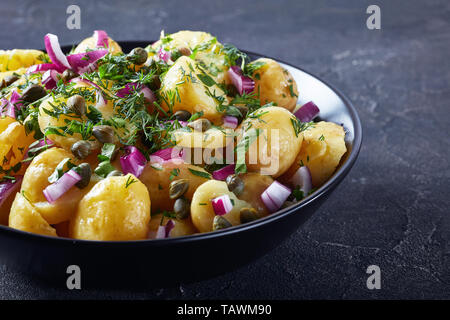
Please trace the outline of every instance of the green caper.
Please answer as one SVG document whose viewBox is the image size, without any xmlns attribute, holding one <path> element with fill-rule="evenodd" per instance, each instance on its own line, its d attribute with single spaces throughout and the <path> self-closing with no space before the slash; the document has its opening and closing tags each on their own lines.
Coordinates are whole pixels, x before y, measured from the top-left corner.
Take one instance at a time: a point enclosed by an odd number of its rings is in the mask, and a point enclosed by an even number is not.
<svg viewBox="0 0 450 320">
<path fill-rule="evenodd" d="M 207 119 L 201 118 L 203 119 L 198 119 L 192 122 L 188 123 L 188 126 L 192 128 L 196 131 L 204 132 L 211 128 L 211 122 Z"/>
<path fill-rule="evenodd" d="M 153 75 L 150 79 L 149 88 L 154 91 L 155 91 L 159 89 L 161 85 L 160 77 L 157 75 Z"/>
<path fill-rule="evenodd" d="M 178 49 L 179 53 L 184 56 L 189 56 L 193 53 L 192 52 L 189 48 L 185 47 L 182 47 Z"/>
<path fill-rule="evenodd" d="M 231 174 L 233 175 L 229 175 L 226 179 L 226 182 L 229 190 L 235 194 L 237 196 L 238 196 L 243 192 L 244 188 L 244 183 L 241 178 L 237 175 L 235 174 Z"/>
<path fill-rule="evenodd" d="M 45 89 L 41 86 L 36 84 L 31 84 L 28 88 L 24 90 L 22 96 L 22 100 L 26 102 L 31 103 L 40 99 L 47 95 L 47 93 Z"/>
<path fill-rule="evenodd" d="M 177 199 L 176 200 L 173 207 L 177 219 L 184 219 L 188 217 L 190 213 L 190 206 L 189 201 L 182 197 Z"/>
<path fill-rule="evenodd" d="M 87 157 L 91 152 L 91 145 L 88 141 L 84 140 L 80 140 L 73 144 L 71 148 L 73 155 L 79 159 L 83 159 Z"/>
<path fill-rule="evenodd" d="M 6 76 L 3 79 L 1 84 L 1 88 L 7 87 L 19 79 L 19 77 L 17 75 L 13 74 Z"/>
<path fill-rule="evenodd" d="M 253 221 L 259 218 L 256 210 L 253 208 L 242 208 L 240 211 L 240 221 L 241 223 L 245 223 Z"/>
<path fill-rule="evenodd" d="M 94 126 L 92 133 L 93 135 L 99 142 L 104 143 L 113 143 L 114 141 L 114 129 L 110 126 L 104 125 Z"/>
<path fill-rule="evenodd" d="M 179 179 L 171 182 L 169 188 L 169 195 L 171 199 L 176 199 L 181 197 L 188 190 L 189 186 L 189 180 L 185 179 Z"/>
<path fill-rule="evenodd" d="M 82 96 L 78 95 L 73 95 L 67 100 L 67 104 L 68 108 L 72 110 L 74 112 L 79 115 L 84 115 L 86 112 L 86 104 L 85 100 Z"/>
<path fill-rule="evenodd" d="M 136 47 L 130 52 L 127 58 L 128 59 L 134 63 L 138 65 L 142 65 L 143 64 L 147 61 L 148 55 L 147 51 L 144 49 L 140 47 Z"/>
<path fill-rule="evenodd" d="M 218 230 L 227 228 L 232 226 L 232 224 L 225 218 L 221 216 L 217 215 L 214 217 L 213 224 L 213 230 Z"/>
<path fill-rule="evenodd" d="M 61 78 L 64 82 L 67 82 L 72 79 L 77 77 L 79 75 L 73 71 L 74 70 L 68 69 L 67 69 L 62 73 Z"/>
<path fill-rule="evenodd" d="M 107 176 L 108 177 L 117 176 L 121 176 L 124 174 L 120 171 L 118 170 L 114 170 L 110 172 Z"/>
<path fill-rule="evenodd" d="M 183 110 L 180 110 L 174 113 L 174 115 L 175 119 L 179 121 L 188 121 L 190 119 L 191 115 L 191 113 L 187 111 Z"/>
<path fill-rule="evenodd" d="M 80 189 L 82 189 L 88 186 L 89 185 L 92 173 L 90 165 L 87 163 L 83 163 L 78 166 L 78 172 L 82 179 L 75 185 Z"/>
</svg>

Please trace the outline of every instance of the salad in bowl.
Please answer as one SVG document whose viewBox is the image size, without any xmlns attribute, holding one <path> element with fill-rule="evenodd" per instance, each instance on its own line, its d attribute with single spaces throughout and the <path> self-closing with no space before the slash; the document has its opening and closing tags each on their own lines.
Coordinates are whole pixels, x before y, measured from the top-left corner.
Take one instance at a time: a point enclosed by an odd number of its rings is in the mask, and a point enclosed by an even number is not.
<svg viewBox="0 0 450 320">
<path fill-rule="evenodd" d="M 17 49 L 0 51 L 0 211 L 0 223 L 19 230 L 49 236 L 88 240 L 119 241 L 168 238 L 215 231 L 250 222 L 274 213 L 307 197 L 332 176 L 346 152 L 345 131 L 341 125 L 318 120 L 321 108 L 312 101 L 302 105 L 297 103 L 302 91 L 289 72 L 273 59 L 262 58 L 253 61 L 234 46 L 221 43 L 209 33 L 196 31 L 182 31 L 167 35 L 162 32 L 159 40 L 143 48 L 139 47 L 127 53 L 104 31 L 98 30 L 65 55 L 55 34 L 47 34 L 44 39 L 46 51 Z"/>
</svg>

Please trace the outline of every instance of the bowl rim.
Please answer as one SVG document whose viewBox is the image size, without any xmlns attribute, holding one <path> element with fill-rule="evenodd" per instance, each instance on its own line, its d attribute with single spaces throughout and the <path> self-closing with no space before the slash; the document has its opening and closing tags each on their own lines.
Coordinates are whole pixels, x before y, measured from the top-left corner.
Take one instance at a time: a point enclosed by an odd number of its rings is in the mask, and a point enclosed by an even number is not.
<svg viewBox="0 0 450 320">
<path fill-rule="evenodd" d="M 349 112 L 354 128 L 354 136 L 352 148 L 346 159 L 330 179 L 318 189 L 310 196 L 292 206 L 285 208 L 267 216 L 251 222 L 221 230 L 178 237 L 174 238 L 156 239 L 149 239 L 125 241 L 107 241 L 75 239 L 42 235 L 15 229 L 4 225 L 0 225 L 0 232 L 18 237 L 29 237 L 36 240 L 52 242 L 54 244 L 67 244 L 87 246 L 112 246 L 116 247 L 129 246 L 146 246 L 151 245 L 158 246 L 213 239 L 213 238 L 231 236 L 237 233 L 254 229 L 278 220 L 292 214 L 296 214 L 302 208 L 310 204 L 333 188 L 343 180 L 355 163 L 360 151 L 362 143 L 362 127 L 360 118 L 352 102 L 338 89 L 326 81 L 304 69 L 282 60 L 265 55 L 246 50 L 240 50 L 247 54 L 259 57 L 269 58 L 299 70 L 318 80 L 331 89 L 344 102 L 345 106 Z M 118 41 L 119 44 L 144 44 L 153 43 L 154 41 L 131 40 L 129 41 Z M 62 46 L 63 50 L 70 46 Z"/>
</svg>

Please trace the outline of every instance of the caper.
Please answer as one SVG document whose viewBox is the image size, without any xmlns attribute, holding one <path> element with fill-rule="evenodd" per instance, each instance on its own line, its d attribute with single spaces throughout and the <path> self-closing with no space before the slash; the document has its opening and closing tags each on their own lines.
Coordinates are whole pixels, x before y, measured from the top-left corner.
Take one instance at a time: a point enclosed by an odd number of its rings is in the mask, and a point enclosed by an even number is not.
<svg viewBox="0 0 450 320">
<path fill-rule="evenodd" d="M 120 171 L 118 170 L 114 170 L 110 172 L 107 176 L 108 177 L 117 176 L 121 176 L 124 174 Z"/>
<path fill-rule="evenodd" d="M 241 223 L 245 223 L 253 221 L 259 218 L 256 210 L 253 208 L 242 208 L 240 211 L 240 221 Z"/>
<path fill-rule="evenodd" d="M 157 75 L 153 75 L 150 79 L 149 88 L 154 91 L 155 91 L 159 89 L 161 85 L 160 77 Z"/>
<path fill-rule="evenodd" d="M 241 178 L 237 175 L 235 174 L 231 174 L 233 175 L 230 175 L 226 178 L 226 182 L 229 190 L 235 194 L 237 196 L 239 195 L 243 192 L 244 188 L 244 183 Z"/>
<path fill-rule="evenodd" d="M 130 52 L 127 58 L 128 59 L 134 63 L 138 65 L 142 65 L 143 64 L 147 61 L 148 55 L 147 51 L 144 49 L 140 47 L 136 47 Z"/>
<path fill-rule="evenodd" d="M 79 115 L 84 115 L 86 112 L 86 104 L 85 100 L 82 96 L 78 95 L 72 95 L 67 101 L 67 105 L 69 109 L 74 110 L 72 111 Z"/>
<path fill-rule="evenodd" d="M 241 114 L 241 116 L 238 116 L 238 119 L 239 123 L 242 122 L 242 121 L 246 116 L 248 112 L 248 107 L 244 106 L 237 106 L 236 108 L 238 109 Z"/>
<path fill-rule="evenodd" d="M 177 199 L 176 200 L 173 207 L 174 208 L 174 212 L 176 216 L 177 219 L 184 219 L 188 217 L 190 213 L 190 206 L 189 201 L 182 197 Z"/>
<path fill-rule="evenodd" d="M 80 175 L 82 179 L 78 182 L 76 184 L 77 187 L 81 189 L 82 189 L 88 186 L 89 185 L 92 173 L 90 165 L 87 163 L 83 163 L 78 166 L 78 172 Z"/>
<path fill-rule="evenodd" d="M 217 215 L 214 217 L 213 224 L 213 230 L 218 230 L 227 228 L 232 226 L 232 224 L 225 218 L 221 216 Z"/>
<path fill-rule="evenodd" d="M 93 135 L 99 142 L 104 143 L 113 143 L 114 141 L 114 131 L 112 127 L 110 126 L 104 125 L 94 126 L 92 133 Z"/>
<path fill-rule="evenodd" d="M 174 113 L 174 115 L 175 119 L 179 121 L 188 121 L 190 119 L 191 115 L 191 113 L 187 111 L 183 110 L 180 110 Z"/>
<path fill-rule="evenodd" d="M 72 79 L 77 77 L 79 75 L 73 71 L 74 70 L 68 69 L 67 69 L 62 73 L 61 78 L 64 82 L 67 82 Z"/>
<path fill-rule="evenodd" d="M 192 122 L 188 123 L 188 126 L 192 128 L 196 131 L 204 132 L 211 128 L 211 122 L 207 119 L 201 118 L 203 119 L 198 119 Z"/>
<path fill-rule="evenodd" d="M 19 79 L 19 77 L 17 75 L 13 74 L 6 76 L 3 79 L 1 84 L 1 88 L 7 87 Z"/>
<path fill-rule="evenodd" d="M 193 53 L 192 52 L 189 48 L 185 47 L 182 47 L 178 49 L 179 53 L 184 56 L 189 56 Z"/>
<path fill-rule="evenodd" d="M 41 86 L 36 84 L 31 84 L 28 88 L 24 90 L 22 96 L 22 100 L 26 102 L 31 103 L 40 99 L 47 95 L 47 93 L 45 89 Z"/>
<path fill-rule="evenodd" d="M 179 179 L 171 182 L 169 188 L 169 195 L 171 199 L 176 199 L 181 197 L 188 190 L 189 186 L 189 180 L 185 179 Z"/>
<path fill-rule="evenodd" d="M 73 144 L 71 148 L 73 155 L 79 159 L 83 159 L 87 157 L 91 152 L 91 145 L 88 141 L 84 140 L 80 140 Z"/>
</svg>

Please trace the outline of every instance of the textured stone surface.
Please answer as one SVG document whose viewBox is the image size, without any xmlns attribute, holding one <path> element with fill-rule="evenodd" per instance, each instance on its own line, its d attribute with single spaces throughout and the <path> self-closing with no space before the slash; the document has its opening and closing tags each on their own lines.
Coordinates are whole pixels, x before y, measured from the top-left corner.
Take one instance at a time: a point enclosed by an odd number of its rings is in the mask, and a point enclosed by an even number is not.
<svg viewBox="0 0 450 320">
<path fill-rule="evenodd" d="M 279 58 L 314 73 L 340 88 L 354 102 L 362 119 L 364 131 L 364 143 L 359 159 L 347 178 L 313 218 L 275 251 L 252 264 L 214 279 L 175 288 L 139 292 L 86 290 L 79 292 L 57 289 L 0 266 L 0 298 L 147 298 L 170 299 L 178 298 L 201 299 L 257 298 L 264 299 L 347 298 L 450 298 L 450 219 L 449 214 L 450 98 L 450 3 L 446 1 L 377 1 L 382 10 L 382 30 L 369 32 L 365 24 L 367 7 L 372 1 L 269 1 L 160 1 L 78 1 L 82 11 L 82 30 L 67 30 L 65 10 L 72 1 L 2 1 L 2 18 L 0 22 L 0 42 L 2 48 L 43 47 L 43 35 L 48 32 L 58 33 L 63 44 L 73 43 L 91 34 L 94 29 L 105 29 L 114 38 L 120 40 L 141 40 L 158 38 L 160 29 L 172 32 L 182 29 L 206 30 L 216 35 L 223 42 L 231 42 L 241 48 Z M 366 288 L 366 267 L 372 264 L 380 265 L 382 272 L 382 290 L 372 292 Z"/>
</svg>

